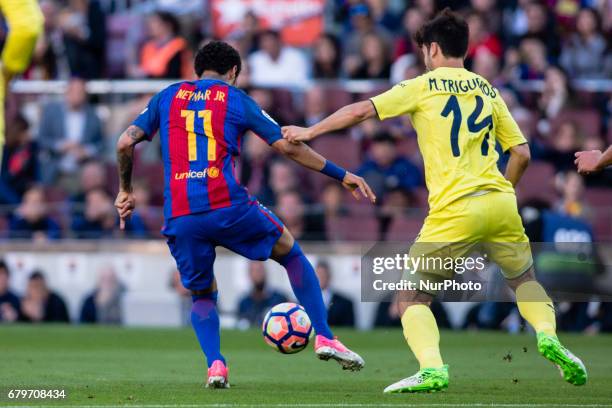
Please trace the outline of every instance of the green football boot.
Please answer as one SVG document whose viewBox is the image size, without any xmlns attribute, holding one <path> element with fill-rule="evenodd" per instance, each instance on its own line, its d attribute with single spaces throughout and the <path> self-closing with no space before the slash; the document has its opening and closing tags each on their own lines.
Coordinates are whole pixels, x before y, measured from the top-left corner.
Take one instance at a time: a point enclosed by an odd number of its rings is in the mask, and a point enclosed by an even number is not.
<svg viewBox="0 0 612 408">
<path fill-rule="evenodd" d="M 433 392 L 445 390 L 448 386 L 449 380 L 448 369 L 448 365 L 445 365 L 440 368 L 425 368 L 420 370 L 412 376 L 401 380 L 385 388 L 383 393 L 405 393 L 428 392 Z"/>
<path fill-rule="evenodd" d="M 584 385 L 587 380 L 587 372 L 583 362 L 560 343 L 557 337 L 541 332 L 537 334 L 537 344 L 540 354 L 557 366 L 564 380 L 574 385 Z"/>
</svg>

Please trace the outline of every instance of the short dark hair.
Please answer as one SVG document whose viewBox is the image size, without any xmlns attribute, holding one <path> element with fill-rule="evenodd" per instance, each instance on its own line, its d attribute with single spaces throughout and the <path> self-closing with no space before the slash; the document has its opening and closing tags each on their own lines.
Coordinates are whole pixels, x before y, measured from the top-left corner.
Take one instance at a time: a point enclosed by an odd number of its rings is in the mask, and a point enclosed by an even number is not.
<svg viewBox="0 0 612 408">
<path fill-rule="evenodd" d="M 469 29 L 465 20 L 448 8 L 446 8 L 431 20 L 427 22 L 415 33 L 414 38 L 419 47 L 426 46 L 428 49 L 433 42 L 438 43 L 445 57 L 463 58 L 468 50 Z"/>
<path fill-rule="evenodd" d="M 211 70 L 216 72 L 221 75 L 225 74 L 236 65 L 237 71 L 236 75 L 239 75 L 241 68 L 241 58 L 237 50 L 227 43 L 222 41 L 211 41 L 199 49 L 195 57 L 194 66 L 197 76 L 200 77 L 204 71 Z"/>
</svg>

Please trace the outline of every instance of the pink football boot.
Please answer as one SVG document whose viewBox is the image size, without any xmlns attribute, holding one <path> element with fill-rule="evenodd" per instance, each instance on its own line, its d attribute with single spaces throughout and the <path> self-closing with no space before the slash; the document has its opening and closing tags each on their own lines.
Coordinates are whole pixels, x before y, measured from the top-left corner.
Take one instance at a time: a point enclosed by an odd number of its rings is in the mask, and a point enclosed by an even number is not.
<svg viewBox="0 0 612 408">
<path fill-rule="evenodd" d="M 344 370 L 357 371 L 361 370 L 365 365 L 363 358 L 343 345 L 335 336 L 333 340 L 328 339 L 318 334 L 315 341 L 315 352 L 319 359 L 326 361 L 330 359 L 334 359 L 341 365 Z"/>
<path fill-rule="evenodd" d="M 230 385 L 228 381 L 228 370 L 223 361 L 219 360 L 215 360 L 210 368 L 208 368 L 208 377 L 206 385 L 207 388 L 229 388 Z"/>
</svg>

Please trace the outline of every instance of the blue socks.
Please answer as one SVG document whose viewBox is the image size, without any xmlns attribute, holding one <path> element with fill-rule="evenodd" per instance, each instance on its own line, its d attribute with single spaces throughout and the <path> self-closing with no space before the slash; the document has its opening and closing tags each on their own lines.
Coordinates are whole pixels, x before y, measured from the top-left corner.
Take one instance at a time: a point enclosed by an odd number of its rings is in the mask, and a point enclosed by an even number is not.
<svg viewBox="0 0 612 408">
<path fill-rule="evenodd" d="M 191 317 L 192 325 L 202 349 L 206 357 L 208 367 L 210 367 L 215 360 L 222 360 L 225 364 L 225 360 L 220 351 L 220 322 L 216 307 L 217 299 L 217 291 L 209 295 L 193 296 L 193 303 Z"/>
<path fill-rule="evenodd" d="M 293 291 L 299 302 L 304 308 L 311 320 L 314 329 L 317 335 L 321 335 L 329 339 L 333 339 L 333 335 L 327 323 L 327 312 L 324 304 L 318 279 L 312 266 L 303 253 L 298 243 L 296 241 L 289 253 L 284 256 L 278 261 L 287 271 L 288 275 Z"/>
</svg>

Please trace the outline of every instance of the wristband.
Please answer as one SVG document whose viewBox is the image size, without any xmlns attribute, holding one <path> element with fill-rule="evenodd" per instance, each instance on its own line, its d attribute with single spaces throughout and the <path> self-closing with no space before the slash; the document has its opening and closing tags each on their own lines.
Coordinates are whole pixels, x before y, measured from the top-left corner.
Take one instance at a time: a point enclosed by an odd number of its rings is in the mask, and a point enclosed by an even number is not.
<svg viewBox="0 0 612 408">
<path fill-rule="evenodd" d="M 326 160 L 324 167 L 319 171 L 328 176 L 336 179 L 340 181 L 343 181 L 346 175 L 347 171 L 344 169 L 338 166 L 334 163 L 328 160 Z"/>
</svg>

